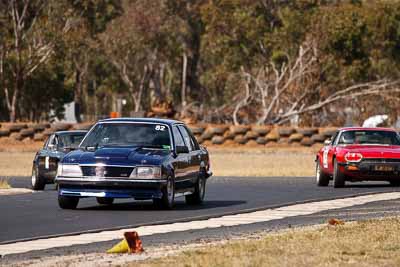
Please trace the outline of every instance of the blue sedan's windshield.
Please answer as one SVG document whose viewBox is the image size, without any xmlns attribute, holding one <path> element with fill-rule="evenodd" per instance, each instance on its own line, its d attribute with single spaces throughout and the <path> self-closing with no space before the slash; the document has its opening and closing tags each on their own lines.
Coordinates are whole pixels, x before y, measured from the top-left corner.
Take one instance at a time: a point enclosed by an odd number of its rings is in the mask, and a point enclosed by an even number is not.
<svg viewBox="0 0 400 267">
<path fill-rule="evenodd" d="M 132 123 L 101 123 L 96 125 L 94 129 L 89 133 L 80 146 L 84 148 L 92 147 L 96 148 L 106 146 L 115 146 L 132 147 L 137 146 L 168 149 L 171 147 L 170 138 L 170 134 L 167 126 L 160 124 Z"/>
</svg>

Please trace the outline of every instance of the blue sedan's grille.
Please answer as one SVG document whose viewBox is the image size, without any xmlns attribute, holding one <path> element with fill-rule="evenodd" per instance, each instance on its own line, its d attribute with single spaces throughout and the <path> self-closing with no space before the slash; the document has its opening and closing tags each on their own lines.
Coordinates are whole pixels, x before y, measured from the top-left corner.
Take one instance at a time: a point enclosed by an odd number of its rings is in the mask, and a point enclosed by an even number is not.
<svg viewBox="0 0 400 267">
<path fill-rule="evenodd" d="M 124 167 L 104 166 L 81 166 L 83 176 L 107 177 L 119 177 L 124 178 L 129 177 L 132 172 L 134 168 L 132 167 Z"/>
</svg>

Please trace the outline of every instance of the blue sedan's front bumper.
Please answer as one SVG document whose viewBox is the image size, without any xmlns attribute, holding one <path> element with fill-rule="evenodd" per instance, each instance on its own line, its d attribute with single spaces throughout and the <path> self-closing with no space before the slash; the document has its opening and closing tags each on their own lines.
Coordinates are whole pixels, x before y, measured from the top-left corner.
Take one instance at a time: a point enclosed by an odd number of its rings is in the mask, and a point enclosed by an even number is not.
<svg viewBox="0 0 400 267">
<path fill-rule="evenodd" d="M 64 196 L 87 197 L 96 197 L 119 198 L 151 199 L 156 198 L 162 198 L 162 190 L 166 185 L 166 179 L 154 180 L 143 180 L 123 179 L 91 178 L 77 178 L 57 177 L 55 182 L 59 184 L 59 195 Z"/>
<path fill-rule="evenodd" d="M 59 195 L 65 196 L 86 197 L 94 197 L 117 198 L 127 198 L 144 199 L 161 198 L 162 194 L 161 190 L 154 189 L 152 190 L 142 190 L 144 189 L 136 190 L 117 190 L 95 189 L 87 189 L 65 188 L 59 188 Z"/>
</svg>

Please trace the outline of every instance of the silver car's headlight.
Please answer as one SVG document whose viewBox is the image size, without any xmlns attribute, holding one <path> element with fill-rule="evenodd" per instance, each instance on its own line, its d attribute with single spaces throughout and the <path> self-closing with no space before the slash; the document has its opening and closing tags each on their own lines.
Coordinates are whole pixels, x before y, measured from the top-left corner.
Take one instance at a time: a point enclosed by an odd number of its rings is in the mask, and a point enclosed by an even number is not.
<svg viewBox="0 0 400 267">
<path fill-rule="evenodd" d="M 74 177 L 82 177 L 83 175 L 83 174 L 79 165 L 70 165 L 60 164 L 58 165 L 57 176 Z"/>
<path fill-rule="evenodd" d="M 160 179 L 161 177 L 161 168 L 159 167 L 154 166 L 150 166 L 148 167 L 136 167 L 132 172 L 130 176 L 130 178 L 145 179 Z"/>
</svg>

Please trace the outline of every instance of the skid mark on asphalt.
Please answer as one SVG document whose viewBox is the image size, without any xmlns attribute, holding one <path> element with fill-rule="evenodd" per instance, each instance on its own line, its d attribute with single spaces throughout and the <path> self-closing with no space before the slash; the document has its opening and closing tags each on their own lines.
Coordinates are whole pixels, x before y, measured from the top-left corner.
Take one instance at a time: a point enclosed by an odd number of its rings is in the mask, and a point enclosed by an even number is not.
<svg viewBox="0 0 400 267">
<path fill-rule="evenodd" d="M 54 248 L 108 241 L 122 238 L 124 232 L 129 231 L 136 231 L 142 236 L 192 230 L 199 230 L 209 228 L 216 228 L 228 226 L 237 226 L 264 222 L 298 216 L 308 215 L 324 211 L 336 209 L 340 209 L 358 205 L 362 205 L 373 202 L 400 199 L 400 192 L 393 192 L 338 199 L 291 205 L 273 209 L 269 209 L 253 212 L 230 215 L 212 218 L 205 220 L 158 225 L 145 226 L 119 230 L 105 231 L 97 233 L 89 233 L 70 236 L 65 236 L 12 243 L 10 244 L 0 245 L 0 255 L 5 255 L 23 253 L 36 250 L 42 250 Z"/>
</svg>

